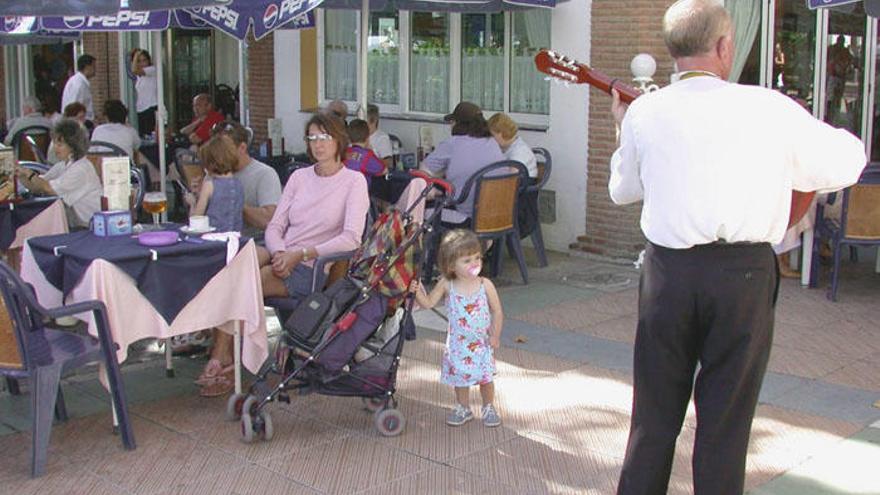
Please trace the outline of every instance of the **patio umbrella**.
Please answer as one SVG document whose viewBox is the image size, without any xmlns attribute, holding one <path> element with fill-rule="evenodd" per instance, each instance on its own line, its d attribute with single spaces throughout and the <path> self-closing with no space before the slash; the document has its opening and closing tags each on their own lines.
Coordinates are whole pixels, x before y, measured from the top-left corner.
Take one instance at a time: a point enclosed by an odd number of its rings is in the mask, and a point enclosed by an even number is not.
<svg viewBox="0 0 880 495">
<path fill-rule="evenodd" d="M 148 10 L 164 10 L 213 4 L 224 4 L 227 0 L 4 0 L 0 10 L 0 15 L 9 16 L 74 16 L 89 15 L 93 16 L 106 15 L 111 15 L 121 10 L 143 11 Z"/>
</svg>

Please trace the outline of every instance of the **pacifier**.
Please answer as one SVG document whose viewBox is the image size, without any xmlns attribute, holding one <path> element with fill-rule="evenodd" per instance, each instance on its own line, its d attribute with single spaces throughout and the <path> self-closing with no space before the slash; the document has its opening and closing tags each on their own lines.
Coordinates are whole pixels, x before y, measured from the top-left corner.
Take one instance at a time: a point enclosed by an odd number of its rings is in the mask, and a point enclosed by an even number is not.
<svg viewBox="0 0 880 495">
<path fill-rule="evenodd" d="M 468 268 L 467 272 L 471 275 L 475 277 L 479 275 L 481 271 L 482 267 L 479 265 L 475 265 Z"/>
</svg>

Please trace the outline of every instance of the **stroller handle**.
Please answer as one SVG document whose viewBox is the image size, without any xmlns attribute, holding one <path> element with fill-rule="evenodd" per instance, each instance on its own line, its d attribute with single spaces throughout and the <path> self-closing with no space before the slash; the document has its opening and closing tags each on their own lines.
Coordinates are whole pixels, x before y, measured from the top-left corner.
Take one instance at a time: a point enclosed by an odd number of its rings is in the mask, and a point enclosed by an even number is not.
<svg viewBox="0 0 880 495">
<path fill-rule="evenodd" d="M 411 176 L 424 179 L 429 185 L 438 187 L 442 189 L 447 197 L 452 197 L 454 188 L 452 184 L 444 180 L 433 177 L 421 170 L 409 170 Z"/>
</svg>

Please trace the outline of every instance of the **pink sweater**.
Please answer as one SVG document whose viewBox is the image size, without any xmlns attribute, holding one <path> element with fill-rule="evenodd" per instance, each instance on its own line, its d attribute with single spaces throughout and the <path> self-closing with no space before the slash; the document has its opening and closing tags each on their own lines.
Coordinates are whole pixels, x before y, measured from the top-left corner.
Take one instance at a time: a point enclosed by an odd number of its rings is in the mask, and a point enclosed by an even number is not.
<svg viewBox="0 0 880 495">
<path fill-rule="evenodd" d="M 266 245 L 270 253 L 306 248 L 315 248 L 319 256 L 353 250 L 360 245 L 369 206 L 369 199 L 366 181 L 362 174 L 344 167 L 331 177 L 319 177 L 312 166 L 295 171 L 288 180 L 274 214 L 266 229 L 265 236 Z"/>
</svg>

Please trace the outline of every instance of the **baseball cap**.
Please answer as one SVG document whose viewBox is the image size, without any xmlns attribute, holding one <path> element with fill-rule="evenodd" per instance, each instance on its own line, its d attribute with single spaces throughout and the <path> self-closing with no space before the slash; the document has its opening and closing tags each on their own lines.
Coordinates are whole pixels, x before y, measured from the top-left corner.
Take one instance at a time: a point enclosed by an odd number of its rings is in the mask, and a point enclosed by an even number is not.
<svg viewBox="0 0 880 495">
<path fill-rule="evenodd" d="M 444 121 L 448 122 L 453 120 L 457 122 L 468 122 L 476 119 L 477 117 L 482 116 L 482 112 L 479 106 L 470 102 L 463 101 L 457 104 L 453 112 L 444 116 Z"/>
</svg>

